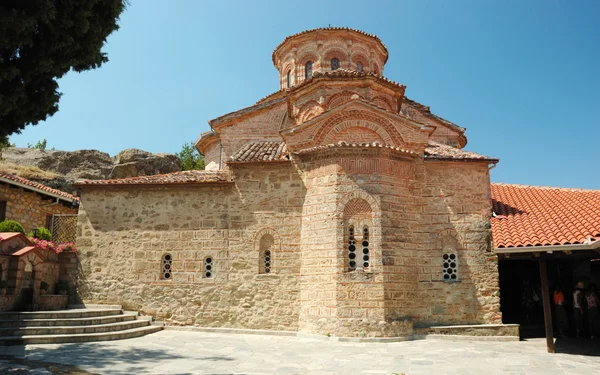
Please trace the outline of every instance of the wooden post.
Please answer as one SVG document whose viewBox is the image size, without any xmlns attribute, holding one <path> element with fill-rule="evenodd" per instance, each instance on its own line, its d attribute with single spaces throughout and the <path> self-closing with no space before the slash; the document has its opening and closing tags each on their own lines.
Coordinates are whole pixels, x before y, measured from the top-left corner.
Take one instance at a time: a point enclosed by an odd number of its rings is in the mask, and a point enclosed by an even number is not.
<svg viewBox="0 0 600 375">
<path fill-rule="evenodd" d="M 550 301 L 550 296 L 548 284 L 547 269 L 547 263 L 546 254 L 541 254 L 538 260 L 540 273 L 541 287 L 543 306 L 544 313 L 545 331 L 546 337 L 547 349 L 549 353 L 555 353 L 553 333 L 552 318 L 551 306 Z"/>
</svg>

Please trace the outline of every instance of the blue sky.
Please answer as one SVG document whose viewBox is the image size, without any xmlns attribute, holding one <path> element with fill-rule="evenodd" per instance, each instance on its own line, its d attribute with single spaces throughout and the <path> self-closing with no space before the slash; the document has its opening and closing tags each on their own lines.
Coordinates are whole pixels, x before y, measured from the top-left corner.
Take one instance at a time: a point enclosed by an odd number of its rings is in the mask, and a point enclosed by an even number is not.
<svg viewBox="0 0 600 375">
<path fill-rule="evenodd" d="M 600 1 L 524 1 L 310 1 L 269 1 L 131 0 L 131 4 L 121 18 L 121 29 L 110 36 L 104 49 L 111 61 L 99 69 L 79 74 L 71 72 L 59 82 L 62 95 L 59 112 L 47 121 L 10 137 L 19 147 L 46 138 L 49 145 L 63 150 L 98 149 L 113 155 L 122 149 L 134 147 L 156 152 L 177 152 L 184 142 L 195 140 L 200 133 L 208 130 L 207 120 L 250 105 L 278 89 L 278 74 L 271 61 L 271 52 L 286 36 L 308 29 L 330 25 L 350 27 L 378 35 L 391 54 L 383 75 L 407 86 L 406 96 L 431 107 L 433 112 L 467 129 L 468 150 L 500 158 L 500 163 L 492 172 L 492 180 L 498 182 L 600 189 L 600 149 L 598 145 L 600 96 Z"/>
</svg>

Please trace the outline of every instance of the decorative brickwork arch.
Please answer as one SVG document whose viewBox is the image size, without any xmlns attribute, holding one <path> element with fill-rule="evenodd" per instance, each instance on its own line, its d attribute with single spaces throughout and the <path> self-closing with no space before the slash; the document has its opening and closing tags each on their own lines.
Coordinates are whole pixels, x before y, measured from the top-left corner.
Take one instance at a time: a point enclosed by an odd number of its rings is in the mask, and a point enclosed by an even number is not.
<svg viewBox="0 0 600 375">
<path fill-rule="evenodd" d="M 315 136 L 315 141 L 319 144 L 328 144 L 333 142 L 339 132 L 349 127 L 356 126 L 360 126 L 368 128 L 376 132 L 387 145 L 392 145 L 402 147 L 407 146 L 398 132 L 398 131 L 390 121 L 384 117 L 363 109 L 347 109 L 334 114 L 326 119 L 320 127 Z"/>
<path fill-rule="evenodd" d="M 352 68 L 358 71 L 357 65 L 360 63 L 363 65 L 363 72 L 367 72 L 370 70 L 369 67 L 369 61 L 371 61 L 367 58 L 367 54 L 366 54 L 361 51 L 353 51 L 351 57 L 351 61 L 353 65 Z"/>
<path fill-rule="evenodd" d="M 302 123 L 308 121 L 324 112 L 323 107 L 315 100 L 311 100 L 303 105 L 299 110 L 299 114 L 297 116 L 297 123 Z"/>
<path fill-rule="evenodd" d="M 329 98 L 325 107 L 329 110 L 334 109 L 332 108 L 338 107 L 352 100 L 352 98 L 355 94 L 359 99 L 361 97 L 356 94 L 356 93 L 349 91 L 342 91 L 344 92 L 337 93 L 333 95 Z"/>
<path fill-rule="evenodd" d="M 343 141 L 349 143 L 373 143 L 377 142 L 381 144 L 381 143 L 385 143 L 379 134 L 375 131 L 366 127 L 360 126 L 352 126 L 344 129 L 337 133 L 334 139 L 333 138 L 333 143 L 337 143 Z"/>
<path fill-rule="evenodd" d="M 388 99 L 381 96 L 379 96 L 372 99 L 372 103 L 377 106 L 385 109 L 389 111 L 394 112 L 393 106 L 389 101 Z"/>
<path fill-rule="evenodd" d="M 339 47 L 330 47 L 324 50 L 327 51 L 323 54 L 324 58 L 322 61 L 322 65 L 326 63 L 325 70 L 330 70 L 330 63 L 333 58 L 339 59 L 341 69 L 346 69 L 348 64 L 348 56 L 347 51 Z"/>
<path fill-rule="evenodd" d="M 367 206 L 370 209 L 369 214 L 377 218 L 381 218 L 381 211 L 379 203 L 372 195 L 363 190 L 357 190 L 344 195 L 340 200 L 337 211 L 341 218 L 345 217 L 345 214 L 360 213 L 365 212 Z M 345 210 L 348 205 L 348 211 Z"/>
<path fill-rule="evenodd" d="M 343 135 L 358 134 L 362 133 L 370 139 L 364 141 L 369 142 L 376 141 L 381 142 L 387 145 L 392 145 L 396 143 L 388 132 L 382 127 L 379 124 L 368 121 L 354 120 L 347 120 L 336 123 L 336 126 L 329 126 L 329 131 L 322 139 L 322 144 L 330 144 L 340 140 L 352 141 Z M 353 142 L 360 142 L 360 139 L 357 139 Z M 324 127 L 329 125 L 327 122 Z"/>
</svg>

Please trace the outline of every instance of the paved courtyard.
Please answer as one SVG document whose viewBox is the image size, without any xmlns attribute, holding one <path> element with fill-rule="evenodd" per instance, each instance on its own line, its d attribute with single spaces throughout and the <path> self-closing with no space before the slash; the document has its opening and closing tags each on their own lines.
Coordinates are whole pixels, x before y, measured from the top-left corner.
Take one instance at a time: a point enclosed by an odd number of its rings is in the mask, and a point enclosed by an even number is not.
<svg viewBox="0 0 600 375">
<path fill-rule="evenodd" d="M 454 341 L 435 339 L 394 343 L 350 343 L 308 338 L 195 332 L 166 330 L 147 336 L 129 340 L 76 344 L 38 345 L 0 347 L 0 373 L 7 374 L 164 374 L 342 374 L 383 374 L 404 373 L 408 375 L 429 374 L 546 374 L 600 374 L 600 356 L 571 354 L 546 354 L 544 340 L 538 339 L 521 342 Z"/>
</svg>

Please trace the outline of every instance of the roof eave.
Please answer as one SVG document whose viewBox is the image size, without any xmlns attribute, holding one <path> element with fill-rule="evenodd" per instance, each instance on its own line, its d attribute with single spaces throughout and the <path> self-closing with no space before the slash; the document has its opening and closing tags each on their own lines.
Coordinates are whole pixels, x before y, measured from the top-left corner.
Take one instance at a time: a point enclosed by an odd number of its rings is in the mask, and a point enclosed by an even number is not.
<svg viewBox="0 0 600 375">
<path fill-rule="evenodd" d="M 2 177 L 0 177 L 0 182 L 6 183 L 20 187 L 24 189 L 30 190 L 35 192 L 41 194 L 62 200 L 67 202 L 72 203 L 77 200 L 75 197 L 71 198 L 66 197 L 59 194 L 54 193 L 50 192 L 25 184 Z"/>
<path fill-rule="evenodd" d="M 517 247 L 509 247 L 495 248 L 493 249 L 494 253 L 499 254 L 509 254 L 532 253 L 546 252 L 561 251 L 580 251 L 593 250 L 600 249 L 600 240 L 597 241 L 580 244 L 547 245 L 539 246 Z"/>
</svg>

